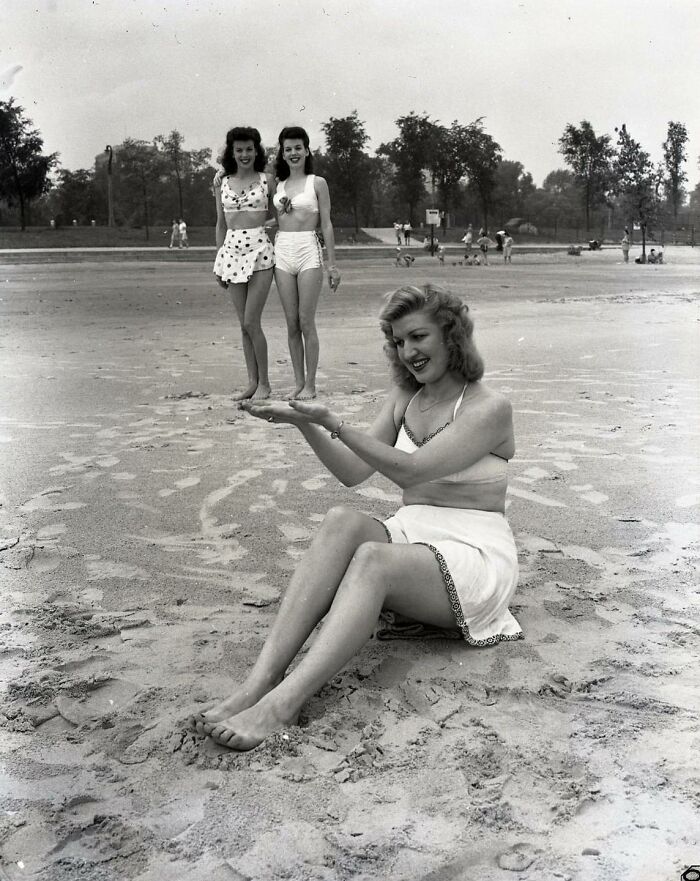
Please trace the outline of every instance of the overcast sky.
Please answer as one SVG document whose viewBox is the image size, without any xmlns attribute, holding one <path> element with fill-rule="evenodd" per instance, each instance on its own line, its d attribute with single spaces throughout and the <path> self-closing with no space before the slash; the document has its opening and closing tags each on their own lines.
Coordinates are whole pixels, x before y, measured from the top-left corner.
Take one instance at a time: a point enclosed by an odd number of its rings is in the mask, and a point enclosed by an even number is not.
<svg viewBox="0 0 700 881">
<path fill-rule="evenodd" d="M 556 143 L 567 123 L 588 119 L 598 134 L 610 133 L 622 123 L 657 161 L 669 120 L 684 122 L 690 135 L 687 169 L 691 188 L 698 182 L 700 145 L 700 0 L 478 0 L 210 0 L 0 0 L 0 99 L 16 98 L 44 136 L 46 151 L 58 151 L 64 168 L 91 167 L 97 153 L 129 136 L 147 140 L 176 128 L 183 133 L 187 148 L 211 147 L 216 156 L 228 128 L 240 124 L 255 125 L 270 145 L 283 125 L 299 124 L 308 128 L 313 146 L 324 146 L 320 123 L 357 110 L 371 139 L 371 151 L 397 134 L 394 119 L 415 110 L 447 124 L 456 119 L 465 124 L 480 116 L 508 159 L 521 161 L 539 186 L 548 172 L 563 165 Z"/>
</svg>

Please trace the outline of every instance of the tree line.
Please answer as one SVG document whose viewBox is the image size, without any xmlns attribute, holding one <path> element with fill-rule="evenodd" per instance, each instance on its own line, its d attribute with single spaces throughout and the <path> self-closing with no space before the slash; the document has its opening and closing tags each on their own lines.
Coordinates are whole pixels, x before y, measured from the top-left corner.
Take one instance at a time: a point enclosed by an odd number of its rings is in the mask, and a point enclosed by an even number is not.
<svg viewBox="0 0 700 881">
<path fill-rule="evenodd" d="M 537 226 L 558 229 L 600 230 L 601 236 L 616 217 L 617 226 L 635 224 L 644 238 L 652 229 L 679 227 L 679 214 L 690 196 L 690 211 L 700 211 L 700 183 L 690 195 L 686 190 L 687 130 L 681 122 L 669 122 L 661 162 L 656 164 L 623 124 L 612 135 L 596 133 L 589 121 L 567 124 L 558 142 L 565 167 L 550 171 L 539 188 L 520 162 L 504 158 L 502 148 L 486 130 L 483 118 L 445 125 L 425 114 L 412 112 L 396 119 L 397 136 L 369 154 L 366 126 L 357 112 L 322 123 L 326 147 L 314 150 L 315 170 L 327 178 L 332 194 L 335 224 L 354 228 L 386 226 L 397 220 L 417 225 L 426 206 L 441 209 L 444 226 L 471 222 L 488 229 L 490 224 L 515 225 L 526 230 Z M 214 225 L 211 185 L 214 167 L 211 149 L 185 149 L 183 134 L 176 130 L 148 141 L 126 138 L 97 158 L 93 168 L 72 171 L 61 167 L 58 153 L 44 153 L 43 139 L 23 110 L 12 98 L 0 104 L 0 225 L 18 221 L 23 230 L 28 223 L 87 224 L 92 222 L 143 228 L 148 239 L 150 228 L 182 216 L 192 225 Z"/>
</svg>

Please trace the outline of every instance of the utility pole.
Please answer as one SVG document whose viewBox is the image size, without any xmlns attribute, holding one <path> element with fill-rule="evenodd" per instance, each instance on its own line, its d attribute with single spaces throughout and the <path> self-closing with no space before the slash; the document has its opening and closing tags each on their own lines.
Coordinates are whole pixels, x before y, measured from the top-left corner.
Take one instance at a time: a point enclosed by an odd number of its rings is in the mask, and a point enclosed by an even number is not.
<svg viewBox="0 0 700 881">
<path fill-rule="evenodd" d="M 110 144 L 105 147 L 105 152 L 108 156 L 108 164 L 107 168 L 108 174 L 108 227 L 114 227 L 114 213 L 113 200 L 112 177 L 113 149 Z"/>
</svg>

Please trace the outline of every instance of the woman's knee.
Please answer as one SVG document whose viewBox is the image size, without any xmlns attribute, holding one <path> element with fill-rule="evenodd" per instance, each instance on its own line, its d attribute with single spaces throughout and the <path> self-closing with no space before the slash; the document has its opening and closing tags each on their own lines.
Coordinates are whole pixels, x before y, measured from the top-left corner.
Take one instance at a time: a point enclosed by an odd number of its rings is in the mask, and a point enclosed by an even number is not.
<svg viewBox="0 0 700 881">
<path fill-rule="evenodd" d="M 343 505 L 338 505 L 329 509 L 323 521 L 322 527 L 324 531 L 328 531 L 337 534 L 349 534 L 360 530 L 365 522 L 365 516 L 351 507 Z"/>
<path fill-rule="evenodd" d="M 315 315 L 307 315 L 301 314 L 299 317 L 299 325 L 301 333 L 307 338 L 317 334 L 315 319 Z"/>
<path fill-rule="evenodd" d="M 350 564 L 362 572 L 364 578 L 369 582 L 385 582 L 387 569 L 390 564 L 390 552 L 387 544 L 377 541 L 365 541 L 357 546 Z"/>
<path fill-rule="evenodd" d="M 252 340 L 262 335 L 262 328 L 260 320 L 258 319 L 245 318 L 242 323 L 242 329 Z"/>
</svg>

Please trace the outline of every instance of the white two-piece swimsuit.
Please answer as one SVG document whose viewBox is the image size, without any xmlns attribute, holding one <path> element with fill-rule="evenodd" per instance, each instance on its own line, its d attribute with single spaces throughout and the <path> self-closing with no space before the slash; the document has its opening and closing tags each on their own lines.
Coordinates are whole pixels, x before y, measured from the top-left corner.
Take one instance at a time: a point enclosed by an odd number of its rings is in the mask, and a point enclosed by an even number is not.
<svg viewBox="0 0 700 881">
<path fill-rule="evenodd" d="M 315 230 L 307 231 L 286 231 L 278 230 L 275 239 L 276 268 L 295 276 L 306 270 L 321 267 L 323 263 L 321 246 Z M 305 177 L 304 190 L 290 198 L 286 194 L 286 181 L 280 181 L 273 199 L 273 203 L 280 214 L 302 210 L 318 214 L 319 208 L 314 185 L 315 175 L 310 174 Z"/>
<path fill-rule="evenodd" d="M 503 640 L 522 639 L 522 630 L 508 607 L 518 582 L 518 563 L 515 541 L 505 516 L 498 512 L 430 505 L 412 504 L 401 508 L 383 524 L 390 543 L 424 543 L 433 553 L 439 566 L 458 625 L 465 640 L 472 646 L 488 646 Z M 507 482 L 507 460 L 490 453 L 465 470 L 430 482 L 431 485 L 450 484 L 472 485 Z M 421 441 L 415 439 L 406 423 L 404 414 L 394 447 L 399 450 L 412 453 L 449 425 L 444 426 Z M 466 385 L 454 408 L 452 422 L 464 397 Z"/>
</svg>

